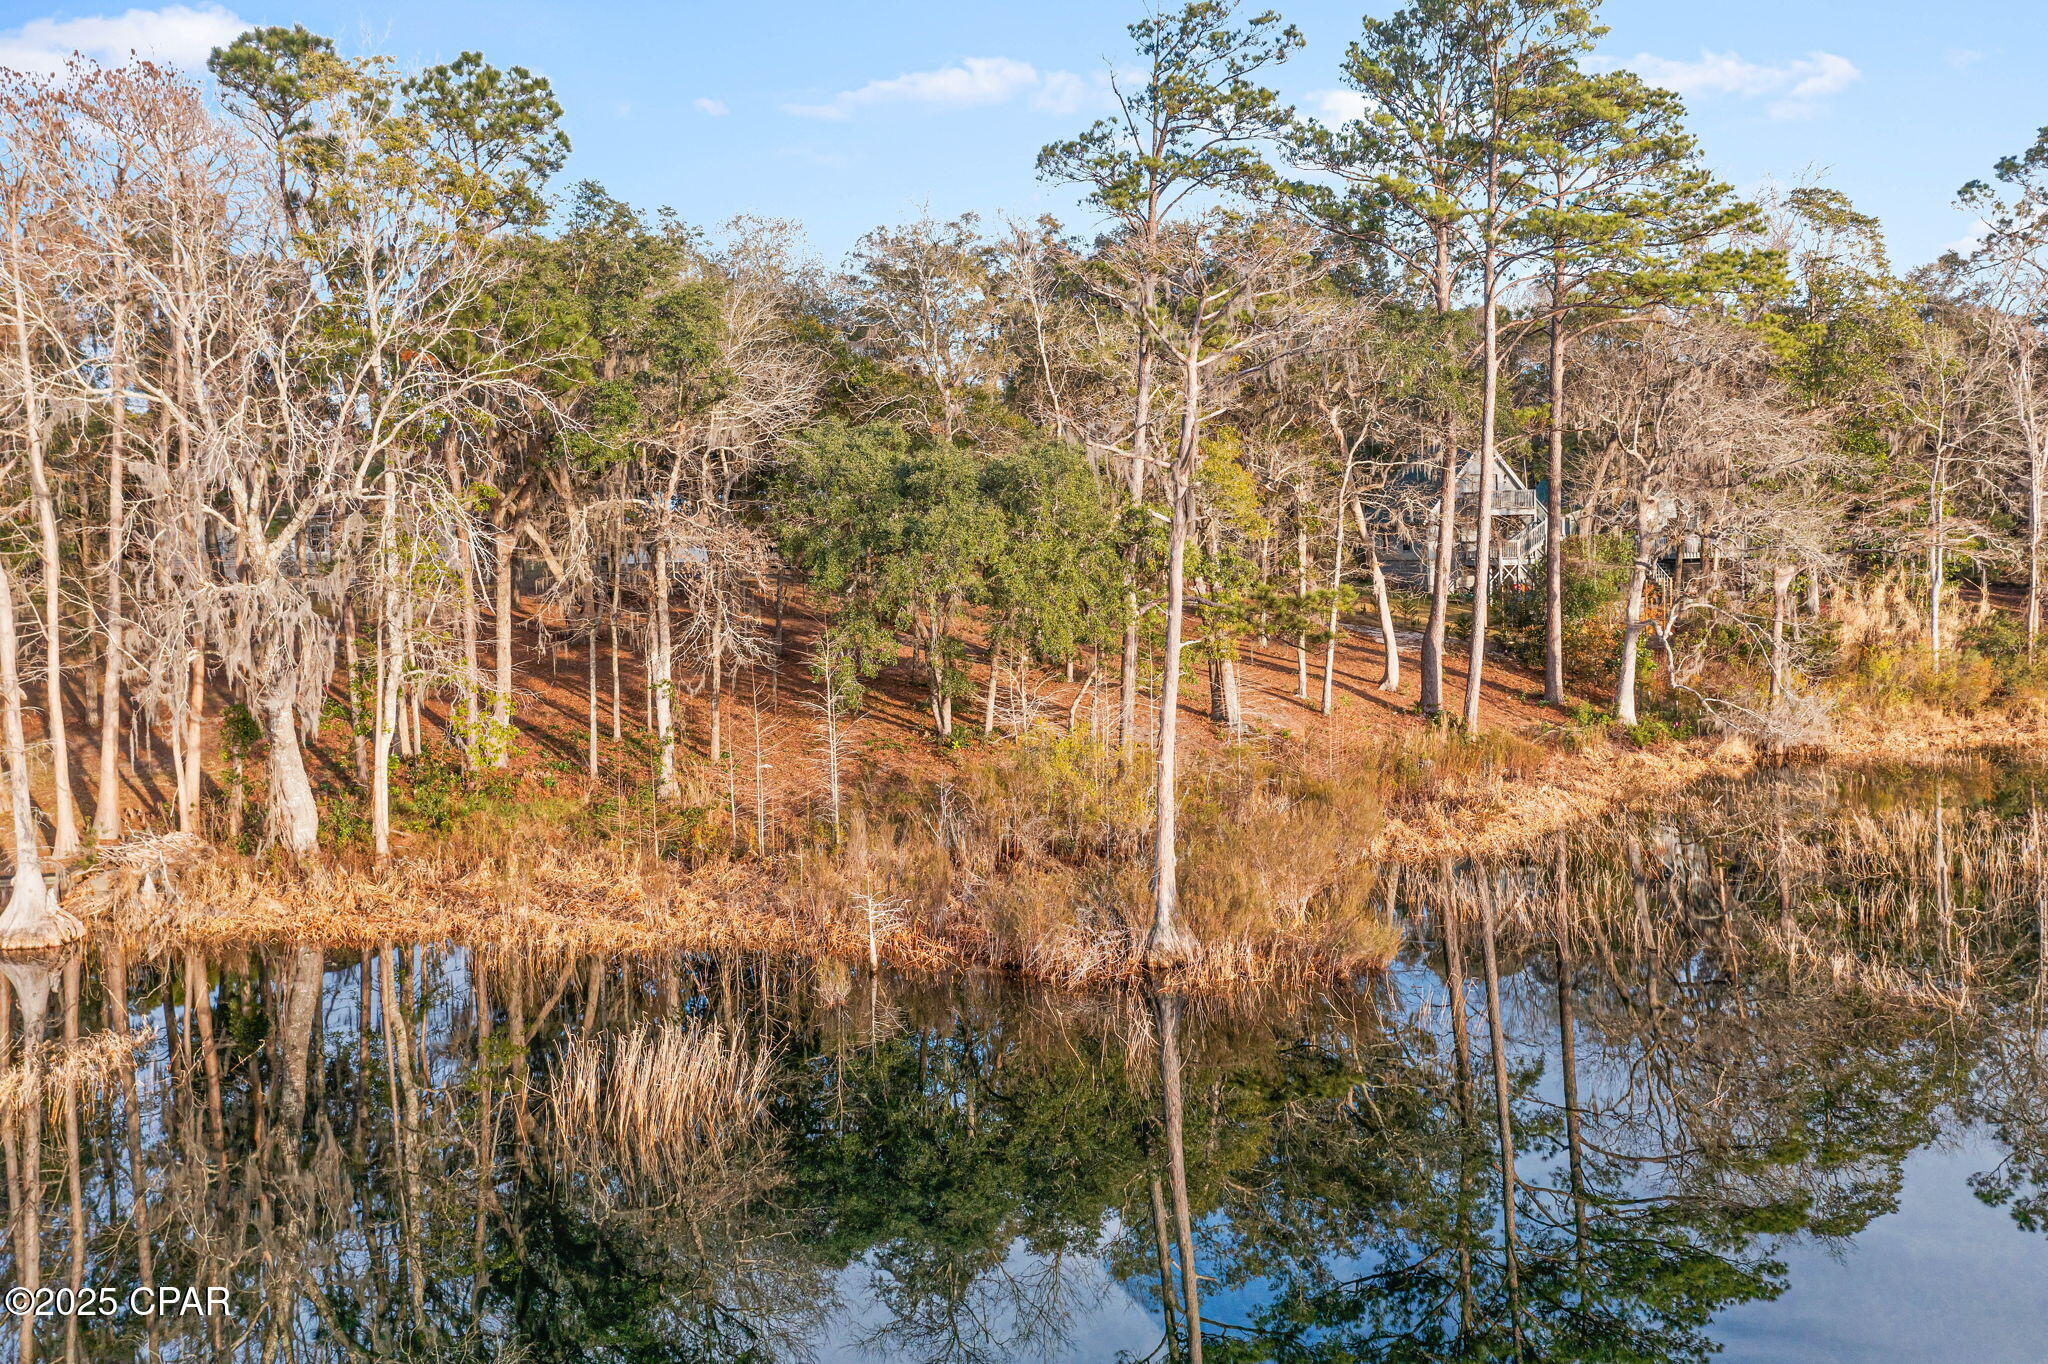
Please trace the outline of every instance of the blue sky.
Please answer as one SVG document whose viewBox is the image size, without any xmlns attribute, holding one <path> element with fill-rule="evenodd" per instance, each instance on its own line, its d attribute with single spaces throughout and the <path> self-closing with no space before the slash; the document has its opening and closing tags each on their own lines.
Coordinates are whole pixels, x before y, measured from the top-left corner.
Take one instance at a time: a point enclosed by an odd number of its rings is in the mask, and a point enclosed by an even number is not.
<svg viewBox="0 0 2048 1364">
<path fill-rule="evenodd" d="M 500 65 L 524 64 L 552 78 L 566 107 L 575 152 L 568 174 L 602 180 L 615 194 L 710 225 L 743 211 L 802 220 L 821 254 L 834 258 L 869 227 L 917 212 L 1077 216 L 1069 196 L 1034 182 L 1031 160 L 1041 143 L 1084 126 L 1099 111 L 1104 72 L 1125 54 L 1124 28 L 1138 6 L 1074 0 L 999 3 L 928 0 L 728 0 L 617 4 L 514 0 L 396 3 L 386 0 L 260 0 L 144 8 L 0 0 L 0 64 L 38 65 L 75 46 L 104 57 L 137 47 L 187 63 L 244 23 L 304 23 L 354 50 L 381 50 L 418 64 L 476 47 Z M 1684 92 L 1711 162 L 1740 186 L 1819 173 L 1887 223 L 1900 264 L 1917 264 L 1968 235 L 1972 223 L 1949 206 L 1955 190 L 2048 125 L 2048 24 L 2036 0 L 1805 0 L 1607 0 L 1602 54 Z M 1393 0 L 1291 0 L 1279 6 L 1310 43 L 1277 79 L 1290 98 L 1315 106 L 1337 87 L 1336 68 L 1362 12 L 1387 13 Z"/>
</svg>

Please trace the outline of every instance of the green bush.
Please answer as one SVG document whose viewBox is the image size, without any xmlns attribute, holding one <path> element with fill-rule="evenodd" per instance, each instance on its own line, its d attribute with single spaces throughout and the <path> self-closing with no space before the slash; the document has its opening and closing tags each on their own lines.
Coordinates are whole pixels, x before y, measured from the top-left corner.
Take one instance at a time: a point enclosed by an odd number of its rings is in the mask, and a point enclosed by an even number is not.
<svg viewBox="0 0 2048 1364">
<path fill-rule="evenodd" d="M 1599 676 L 1611 671 L 1618 643 L 1618 618 L 1627 590 L 1633 553 L 1627 540 L 1614 536 L 1595 536 L 1568 540 L 1563 563 L 1561 604 L 1567 673 L 1576 676 Z M 1540 668 L 1544 660 L 1546 609 L 1544 586 L 1548 572 L 1546 557 L 1530 567 L 1527 585 L 1514 584 L 1497 591 L 1493 609 L 1500 645 L 1508 655 L 1529 668 Z"/>
</svg>

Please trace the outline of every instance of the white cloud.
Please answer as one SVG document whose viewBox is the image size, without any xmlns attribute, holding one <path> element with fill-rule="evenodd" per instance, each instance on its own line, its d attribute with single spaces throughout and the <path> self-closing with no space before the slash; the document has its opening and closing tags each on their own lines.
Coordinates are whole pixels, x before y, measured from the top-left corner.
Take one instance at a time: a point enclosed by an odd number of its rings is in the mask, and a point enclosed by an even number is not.
<svg viewBox="0 0 2048 1364">
<path fill-rule="evenodd" d="M 1735 53 L 1703 50 L 1698 60 L 1669 59 L 1644 52 L 1626 60 L 1609 60 L 1608 65 L 1629 68 L 1650 82 L 1687 95 L 1722 95 L 1744 98 L 1774 97 L 1767 111 L 1773 119 L 1804 118 L 1818 113 L 1825 99 L 1844 90 L 1862 76 L 1860 70 L 1846 58 L 1818 50 L 1805 57 L 1773 65 L 1747 61 Z"/>
<path fill-rule="evenodd" d="M 1976 252 L 1984 243 L 1991 231 L 1990 225 L 1981 219 L 1976 219 L 1968 232 L 1963 236 L 1938 248 L 1937 257 L 1953 252 L 1966 257 Z"/>
<path fill-rule="evenodd" d="M 1096 99 L 1100 89 L 1100 82 L 1091 82 L 1072 72 L 1057 70 L 1041 74 L 1037 88 L 1032 92 L 1030 103 L 1032 108 L 1045 112 L 1063 115 L 1074 115 Z"/>
<path fill-rule="evenodd" d="M 131 9 L 119 15 L 67 19 L 39 18 L 0 33 L 0 67 L 43 74 L 59 74 L 75 52 L 105 64 L 122 64 L 134 56 L 186 68 L 200 68 L 213 48 L 230 43 L 249 26 L 233 12 L 215 3 L 195 7 L 179 4 L 153 10 Z"/>
<path fill-rule="evenodd" d="M 1945 50 L 1944 61 L 1946 66 L 1957 71 L 1965 70 L 1983 60 L 1986 54 L 1978 50 L 1966 48 L 1952 48 Z"/>
<path fill-rule="evenodd" d="M 993 106 L 1026 96 L 1034 110 L 1071 115 L 1096 98 L 1102 85 L 1067 71 L 1040 71 L 1029 63 L 1003 57 L 971 57 L 952 65 L 927 71 L 911 72 L 838 93 L 823 104 L 784 104 L 784 111 L 797 116 L 842 121 L 865 109 L 889 105 L 916 106 L 933 109 L 956 109 Z"/>
<path fill-rule="evenodd" d="M 1344 89 L 1326 89 L 1309 92 L 1305 98 L 1306 107 L 1316 121 L 1334 127 L 1362 119 L 1372 104 L 1363 93 Z"/>
<path fill-rule="evenodd" d="M 719 99 L 708 97 L 699 97 L 693 101 L 695 108 L 707 115 L 714 117 L 723 117 L 729 113 L 729 109 L 725 102 Z"/>
</svg>

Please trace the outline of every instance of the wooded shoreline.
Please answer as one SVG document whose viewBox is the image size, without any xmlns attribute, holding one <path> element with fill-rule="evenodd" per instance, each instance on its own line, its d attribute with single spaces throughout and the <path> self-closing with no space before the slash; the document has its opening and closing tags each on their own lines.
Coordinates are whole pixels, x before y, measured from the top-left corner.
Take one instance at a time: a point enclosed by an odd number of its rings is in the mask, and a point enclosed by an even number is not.
<svg viewBox="0 0 2048 1364">
<path fill-rule="evenodd" d="M 879 226 L 827 265 L 789 221 L 742 216 L 709 231 L 560 177 L 571 150 L 549 81 L 474 53 L 414 70 L 294 26 L 248 29 L 190 74 L 145 62 L 0 74 L 0 717 L 14 866 L 0 950 L 41 950 L 84 931 L 52 884 L 111 858 L 138 896 L 166 894 L 174 844 L 219 904 L 303 883 L 309 914 L 404 887 L 502 909 L 549 896 L 603 918 L 622 877 L 706 942 L 846 942 L 1075 980 L 1139 969 L 1338 972 L 1388 956 L 1393 928 L 1357 867 L 1513 846 L 1524 830 L 1658 796 L 1746 745 L 1771 755 L 1828 750 L 1867 716 L 2026 710 L 2048 698 L 2042 627 L 2048 521 L 2048 137 L 1959 191 L 1987 225 L 1968 253 L 1895 270 L 1877 221 L 1818 183 L 1737 192 L 1708 165 L 1679 97 L 1602 58 L 1593 0 L 1421 2 L 1363 22 L 1337 73 L 1357 102 L 1341 120 L 1289 108 L 1270 80 L 1306 43 L 1281 14 L 1198 0 L 1136 17 L 1115 111 L 1037 151 L 1038 175 L 1072 195 L 1084 221 L 987 226 L 975 214 Z"/>
<path fill-rule="evenodd" d="M 1159 965 L 1145 961 L 1141 887 L 1123 924 L 1057 919 L 1033 937 L 998 929 L 1008 897 L 1041 881 L 1034 867 L 1011 866 L 1008 886 L 969 884 L 937 903 L 907 903 L 902 860 L 878 852 L 819 847 L 683 870 L 630 848 L 512 836 L 493 849 L 465 839 L 410 848 L 378 867 L 359 858 L 299 864 L 192 847 L 160 853 L 152 890 L 137 894 L 146 857 L 116 857 L 127 872 L 85 871 L 70 902 L 96 935 L 213 950 L 300 942 L 339 948 L 434 942 L 555 957 L 676 952 L 755 954 L 924 972 L 987 968 L 1043 984 L 1090 990 L 1158 977 Z M 1435 874 L 1490 858 L 1504 866 L 1537 865 L 1539 845 L 1591 831 L 1627 812 L 1681 807 L 1698 788 L 1789 765 L 1834 773 L 1894 764 L 1930 768 L 1986 756 L 2003 761 L 2048 749 L 2048 713 L 2033 710 L 1961 717 L 1916 710 L 1849 724 L 1828 752 L 1764 755 L 1735 740 L 1670 741 L 1646 749 L 1613 745 L 1503 756 L 1387 791 L 1372 834 L 1314 895 L 1325 908 L 1289 915 L 1281 905 L 1265 921 L 1210 940 L 1165 970 L 1176 987 L 1199 992 L 1328 984 L 1387 967 L 1402 941 L 1392 902 L 1404 874 Z M 1256 858 L 1250 839 L 1291 830 L 1240 830 L 1239 851 Z M 1361 911 L 1329 916 L 1328 905 Z"/>
</svg>

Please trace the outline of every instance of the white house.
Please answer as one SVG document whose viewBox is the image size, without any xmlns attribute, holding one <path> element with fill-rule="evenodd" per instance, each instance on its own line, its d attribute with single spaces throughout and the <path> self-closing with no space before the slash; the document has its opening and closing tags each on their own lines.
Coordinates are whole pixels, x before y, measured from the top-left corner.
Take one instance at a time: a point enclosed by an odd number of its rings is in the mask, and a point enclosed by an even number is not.
<svg viewBox="0 0 2048 1364">
<path fill-rule="evenodd" d="M 1427 583 L 1437 531 L 1441 470 L 1438 453 L 1430 449 L 1417 454 L 1390 482 L 1376 517 L 1385 533 L 1381 558 L 1391 572 Z M 1526 580 L 1542 558 L 1550 514 L 1544 490 L 1531 487 L 1496 451 L 1494 459 L 1492 564 L 1494 573 L 1503 579 Z M 1458 517 L 1458 562 L 1461 584 L 1468 582 L 1477 544 L 1476 512 L 1480 487 L 1480 454 L 1461 450 L 1463 462 L 1457 485 Z"/>
</svg>

